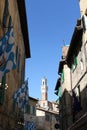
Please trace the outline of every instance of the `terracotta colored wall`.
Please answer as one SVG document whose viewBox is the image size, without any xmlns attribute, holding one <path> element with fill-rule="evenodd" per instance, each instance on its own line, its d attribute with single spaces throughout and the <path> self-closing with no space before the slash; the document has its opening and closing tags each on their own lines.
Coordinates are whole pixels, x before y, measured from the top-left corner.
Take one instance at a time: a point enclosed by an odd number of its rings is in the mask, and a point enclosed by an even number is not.
<svg viewBox="0 0 87 130">
<path fill-rule="evenodd" d="M 8 85 L 8 89 L 5 90 L 5 97 L 4 104 L 2 105 L 0 105 L 0 120 L 5 119 L 8 121 L 3 120 L 3 123 L 0 123 L 1 126 L 2 124 L 2 126 L 5 130 L 7 130 L 3 127 L 7 125 L 7 123 L 10 123 L 10 127 L 8 128 L 12 127 L 10 128 L 14 127 L 15 120 L 15 116 L 13 115 L 12 104 L 12 96 L 13 94 L 21 84 L 22 82 L 22 77 L 24 73 L 22 72 L 24 72 L 25 62 L 25 51 L 23 38 L 21 30 L 19 15 L 18 8 L 16 0 L 7 0 L 9 1 L 9 5 L 8 7 L 9 11 L 9 15 L 11 15 L 12 19 L 14 33 L 15 43 L 15 47 L 19 46 L 18 47 L 18 52 L 20 56 L 20 64 L 19 71 L 16 70 L 18 69 L 13 70 L 7 74 L 6 78 L 6 82 Z M 4 4 L 5 0 L 0 0 L 0 24 L 1 25 L 2 20 L 3 18 Z M 0 26 L 0 39 L 4 34 L 5 33 L 2 33 L 7 31 L 7 28 L 3 28 Z"/>
</svg>

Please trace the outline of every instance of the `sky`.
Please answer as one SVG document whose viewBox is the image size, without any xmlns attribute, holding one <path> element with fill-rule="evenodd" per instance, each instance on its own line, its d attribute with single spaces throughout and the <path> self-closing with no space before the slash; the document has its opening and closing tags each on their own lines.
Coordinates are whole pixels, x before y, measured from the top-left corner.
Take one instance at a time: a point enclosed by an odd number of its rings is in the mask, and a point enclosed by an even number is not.
<svg viewBox="0 0 87 130">
<path fill-rule="evenodd" d="M 29 34 L 30 48 L 31 58 L 26 59 L 26 65 L 25 74 L 25 78 L 29 78 L 28 82 L 29 84 L 29 96 L 33 97 L 34 98 L 39 98 L 41 101 L 41 88 L 42 78 L 45 76 L 47 79 L 48 93 L 48 100 L 51 101 L 56 101 L 57 99 L 57 95 L 54 94 L 54 91 L 58 77 L 59 77 L 58 72 L 59 63 L 61 59 L 62 53 L 62 46 L 65 45 L 70 45 L 70 43 L 73 33 L 77 20 L 80 16 L 79 1 L 77 0 L 26 0 L 26 8 L 27 16 L 28 30 Z"/>
</svg>

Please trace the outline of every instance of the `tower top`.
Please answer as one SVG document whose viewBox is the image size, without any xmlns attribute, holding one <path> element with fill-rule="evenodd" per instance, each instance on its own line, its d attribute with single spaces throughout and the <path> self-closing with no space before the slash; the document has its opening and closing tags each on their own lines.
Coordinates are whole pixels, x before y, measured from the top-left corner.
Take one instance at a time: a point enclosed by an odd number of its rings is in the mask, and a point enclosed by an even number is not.
<svg viewBox="0 0 87 130">
<path fill-rule="evenodd" d="M 43 77 L 42 80 L 42 85 L 46 86 L 47 85 L 47 81 L 46 77 Z"/>
<path fill-rule="evenodd" d="M 41 79 L 44 80 L 48 81 L 47 80 L 47 78 L 45 76 Z"/>
<path fill-rule="evenodd" d="M 44 76 L 42 79 L 41 90 L 42 96 L 42 100 L 47 100 L 47 90 L 48 92 L 47 80 Z"/>
</svg>

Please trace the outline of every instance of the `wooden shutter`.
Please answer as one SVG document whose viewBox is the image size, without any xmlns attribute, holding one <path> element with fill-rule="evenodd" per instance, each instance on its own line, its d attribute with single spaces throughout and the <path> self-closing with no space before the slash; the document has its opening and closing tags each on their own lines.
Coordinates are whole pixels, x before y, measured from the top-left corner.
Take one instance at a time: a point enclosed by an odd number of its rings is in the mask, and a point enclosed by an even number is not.
<svg viewBox="0 0 87 130">
<path fill-rule="evenodd" d="M 0 87 L 0 104 L 3 104 L 4 100 L 5 92 L 5 86 L 6 80 L 6 76 L 3 76 L 2 81 Z"/>
<path fill-rule="evenodd" d="M 62 69 L 61 77 L 61 81 L 63 84 L 64 80 L 64 69 Z"/>
<path fill-rule="evenodd" d="M 4 10 L 3 15 L 3 19 L 2 23 L 3 27 L 6 27 L 8 15 L 8 0 L 5 0 Z"/>
</svg>

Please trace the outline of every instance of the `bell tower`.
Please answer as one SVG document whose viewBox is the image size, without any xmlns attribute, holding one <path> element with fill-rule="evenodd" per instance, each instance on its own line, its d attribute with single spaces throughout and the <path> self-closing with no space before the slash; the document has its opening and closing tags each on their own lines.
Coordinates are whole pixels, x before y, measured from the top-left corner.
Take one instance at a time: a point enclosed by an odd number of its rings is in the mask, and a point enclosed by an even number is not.
<svg viewBox="0 0 87 130">
<path fill-rule="evenodd" d="M 43 78 L 42 79 L 41 91 L 42 95 L 42 100 L 47 100 L 47 94 L 48 88 L 47 83 L 47 79 L 45 77 Z"/>
</svg>

